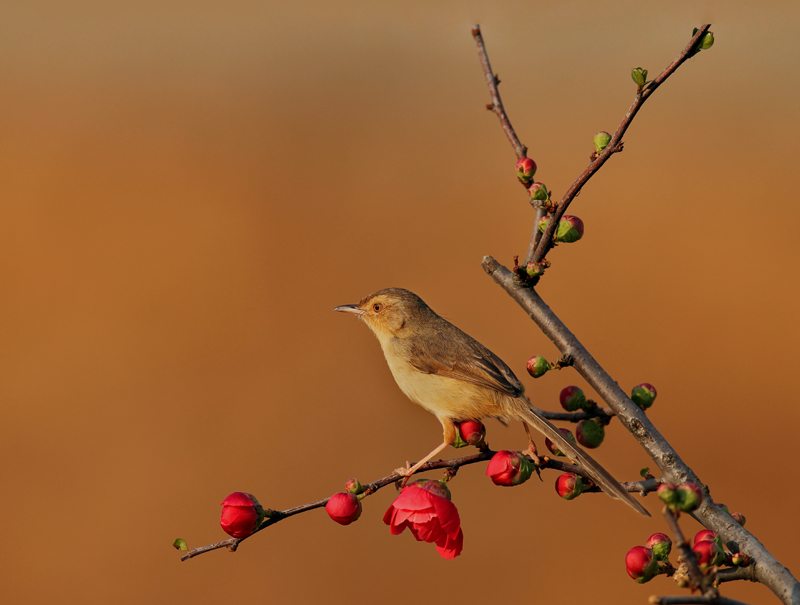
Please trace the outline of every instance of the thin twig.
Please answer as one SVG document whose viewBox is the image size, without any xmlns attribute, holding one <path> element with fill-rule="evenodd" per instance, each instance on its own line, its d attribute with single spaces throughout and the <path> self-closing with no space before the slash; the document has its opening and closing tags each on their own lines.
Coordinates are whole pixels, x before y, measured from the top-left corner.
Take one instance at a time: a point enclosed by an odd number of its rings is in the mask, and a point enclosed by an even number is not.
<svg viewBox="0 0 800 605">
<path fill-rule="evenodd" d="M 564 195 L 558 203 L 546 230 L 537 243 L 535 251 L 530 257 L 526 256 L 526 262 L 540 262 L 553 246 L 553 240 L 559 221 L 573 200 L 580 192 L 582 188 L 589 180 L 605 163 L 612 155 L 622 150 L 622 139 L 632 121 L 645 102 L 666 79 L 674 73 L 681 64 L 696 53 L 696 46 L 712 25 L 706 24 L 699 29 L 676 59 L 670 63 L 664 71 L 642 89 L 637 91 L 635 99 L 605 149 L 596 157 L 567 190 Z M 538 228 L 534 224 L 534 240 Z"/>
<path fill-rule="evenodd" d="M 738 567 L 723 569 L 718 571 L 716 581 L 718 584 L 720 583 L 739 580 L 747 580 L 753 582 L 758 582 L 756 575 L 756 565 L 753 563 L 745 567 Z"/>
<path fill-rule="evenodd" d="M 673 542 L 679 550 L 681 558 L 686 564 L 688 568 L 688 574 L 693 587 L 699 589 L 705 596 L 712 582 L 707 579 L 700 570 L 697 558 L 691 548 L 688 541 L 684 536 L 678 524 L 675 514 L 669 508 L 664 507 L 663 513 L 666 520 L 674 537 Z"/>
<path fill-rule="evenodd" d="M 492 103 L 486 107 L 492 110 L 498 117 L 503 128 L 511 144 L 518 159 L 525 158 L 527 153 L 527 147 L 521 143 L 512 126 L 504 108 L 499 92 L 498 87 L 499 81 L 496 75 L 492 70 L 481 32 L 480 26 L 476 24 L 472 29 L 472 34 L 476 43 L 479 57 L 489 89 L 492 99 Z"/>
<path fill-rule="evenodd" d="M 699 595 L 695 596 L 651 596 L 649 602 L 654 605 L 692 605 L 696 604 L 721 605 L 749 605 L 740 601 L 718 596 L 714 597 L 702 596 Z"/>
<path fill-rule="evenodd" d="M 585 419 L 594 418 L 607 418 L 615 415 L 612 409 L 599 407 L 578 412 L 553 412 L 534 408 L 539 414 L 549 420 L 553 420 L 571 422 L 575 423 Z"/>
</svg>

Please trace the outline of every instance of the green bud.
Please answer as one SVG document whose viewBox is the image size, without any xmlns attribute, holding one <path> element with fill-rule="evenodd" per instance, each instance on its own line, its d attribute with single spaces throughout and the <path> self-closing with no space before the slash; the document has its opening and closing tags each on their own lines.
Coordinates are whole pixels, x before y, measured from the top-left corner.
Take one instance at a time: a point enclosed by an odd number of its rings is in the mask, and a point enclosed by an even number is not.
<svg viewBox="0 0 800 605">
<path fill-rule="evenodd" d="M 602 131 L 594 135 L 593 141 L 595 150 L 597 153 L 601 153 L 607 146 L 611 140 L 611 136 L 608 132 Z"/>
<path fill-rule="evenodd" d="M 677 487 L 676 492 L 678 494 L 679 502 L 679 509 L 684 512 L 692 512 L 700 506 L 703 500 L 703 493 L 699 486 L 691 482 L 687 482 Z"/>
<path fill-rule="evenodd" d="M 346 492 L 358 495 L 365 491 L 360 481 L 356 478 L 351 478 L 346 482 L 345 489 Z"/>
<path fill-rule="evenodd" d="M 714 42 L 714 37 L 712 32 L 708 32 L 701 40 L 699 47 L 701 50 L 705 50 L 709 49 L 713 46 Z"/>
<path fill-rule="evenodd" d="M 187 551 L 188 547 L 186 541 L 182 539 L 178 538 L 173 543 L 173 547 L 181 551 Z"/>
<path fill-rule="evenodd" d="M 535 263 L 531 261 L 527 263 L 526 268 L 526 272 L 529 277 L 534 278 L 541 277 L 546 269 L 549 265 L 549 262 L 545 261 L 543 262 Z"/>
<path fill-rule="evenodd" d="M 647 81 L 647 75 L 648 71 L 640 67 L 632 68 L 631 74 L 632 80 L 636 83 L 638 88 L 641 89 L 644 87 Z"/>
<path fill-rule="evenodd" d="M 549 200 L 549 192 L 544 184 L 540 182 L 534 182 L 528 189 L 529 194 L 532 201 L 545 201 Z"/>
<path fill-rule="evenodd" d="M 642 383 L 632 388 L 631 397 L 632 401 L 639 407 L 644 410 L 645 410 L 651 407 L 657 395 L 657 392 L 654 386 L 648 383 Z"/>
<path fill-rule="evenodd" d="M 529 359 L 527 363 L 527 370 L 530 375 L 535 378 L 538 378 L 544 375 L 548 371 L 553 369 L 554 366 L 547 361 L 544 357 L 538 355 Z"/>
<path fill-rule="evenodd" d="M 605 436 L 605 430 L 602 424 L 593 419 L 586 419 L 579 422 L 576 428 L 576 436 L 578 443 L 587 448 L 595 448 L 602 444 Z"/>
</svg>

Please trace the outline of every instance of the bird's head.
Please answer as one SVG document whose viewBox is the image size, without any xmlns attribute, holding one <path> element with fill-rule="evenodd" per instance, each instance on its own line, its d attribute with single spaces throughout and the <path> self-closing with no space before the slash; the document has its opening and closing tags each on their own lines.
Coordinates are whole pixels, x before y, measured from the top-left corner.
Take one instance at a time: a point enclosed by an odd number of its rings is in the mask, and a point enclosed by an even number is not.
<svg viewBox="0 0 800 605">
<path fill-rule="evenodd" d="M 342 305 L 333 310 L 343 312 L 352 313 L 365 322 L 379 340 L 399 336 L 408 331 L 413 331 L 418 322 L 429 314 L 433 313 L 427 305 L 414 293 L 404 289 L 396 288 L 387 288 L 364 297 L 358 304 Z"/>
</svg>

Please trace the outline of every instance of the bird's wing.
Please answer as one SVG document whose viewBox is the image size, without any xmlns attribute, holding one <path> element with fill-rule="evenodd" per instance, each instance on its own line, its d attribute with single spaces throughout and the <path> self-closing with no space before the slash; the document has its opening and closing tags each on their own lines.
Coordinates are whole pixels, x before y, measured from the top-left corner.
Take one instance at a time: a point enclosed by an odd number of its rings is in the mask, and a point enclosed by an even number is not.
<svg viewBox="0 0 800 605">
<path fill-rule="evenodd" d="M 516 397 L 524 393 L 524 388 L 512 371 L 503 361 L 488 349 L 461 331 L 462 338 L 455 342 L 447 339 L 443 333 L 435 333 L 412 344 L 408 361 L 418 371 L 457 379 Z"/>
</svg>

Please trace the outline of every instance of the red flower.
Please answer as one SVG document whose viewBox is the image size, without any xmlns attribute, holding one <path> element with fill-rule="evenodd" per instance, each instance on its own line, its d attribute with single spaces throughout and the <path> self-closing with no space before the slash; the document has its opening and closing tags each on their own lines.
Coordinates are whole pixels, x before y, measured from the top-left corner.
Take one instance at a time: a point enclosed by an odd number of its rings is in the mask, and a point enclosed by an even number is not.
<svg viewBox="0 0 800 605">
<path fill-rule="evenodd" d="M 494 484 L 501 486 L 515 486 L 525 482 L 529 479 L 533 471 L 533 465 L 524 455 L 513 451 L 504 450 L 498 452 L 493 456 L 488 465 L 486 471 L 486 475 L 490 477 Z"/>
<path fill-rule="evenodd" d="M 256 498 L 251 494 L 240 492 L 233 492 L 221 503 L 222 511 L 220 524 L 224 531 L 235 538 L 244 538 L 252 534 L 254 530 L 264 518 L 264 510 Z"/>
<path fill-rule="evenodd" d="M 390 528 L 392 535 L 399 535 L 408 527 L 416 540 L 436 544 L 438 553 L 445 559 L 453 559 L 461 553 L 463 545 L 463 533 L 460 527 L 460 519 L 456 507 L 450 500 L 449 490 L 439 481 L 422 480 L 412 483 L 405 487 L 386 512 L 383 520 Z"/>
<path fill-rule="evenodd" d="M 326 511 L 332 520 L 343 525 L 348 525 L 358 519 L 362 512 L 362 506 L 360 501 L 355 494 L 349 493 L 337 493 L 330 497 L 325 507 Z"/>
</svg>

